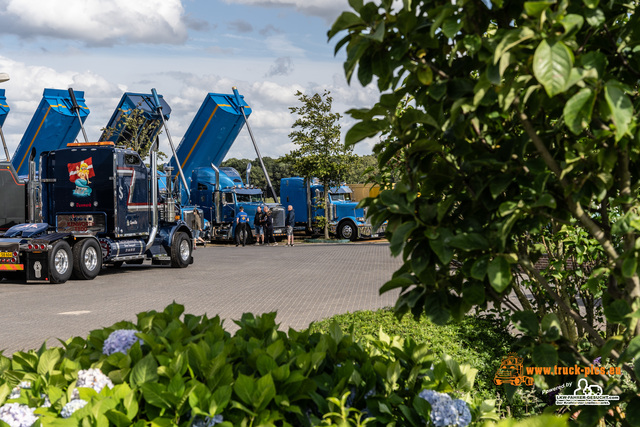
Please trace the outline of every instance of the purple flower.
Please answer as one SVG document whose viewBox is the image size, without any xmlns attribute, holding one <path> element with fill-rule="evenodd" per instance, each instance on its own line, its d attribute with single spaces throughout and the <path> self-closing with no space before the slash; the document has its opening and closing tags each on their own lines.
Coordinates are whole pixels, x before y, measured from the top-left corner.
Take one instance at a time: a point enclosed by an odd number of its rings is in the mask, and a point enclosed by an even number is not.
<svg viewBox="0 0 640 427">
<path fill-rule="evenodd" d="M 118 352 L 125 354 L 137 341 L 142 345 L 143 341 L 134 335 L 140 331 L 134 330 L 120 329 L 112 332 L 104 342 L 103 347 L 103 354 L 108 355 Z"/>
<path fill-rule="evenodd" d="M 429 402 L 431 407 L 430 419 L 434 426 L 439 427 L 455 426 L 458 427 L 466 427 L 471 421 L 471 414 L 467 404 L 463 401 L 459 399 L 453 400 L 449 395 L 426 389 L 420 392 L 419 396 Z"/>
</svg>

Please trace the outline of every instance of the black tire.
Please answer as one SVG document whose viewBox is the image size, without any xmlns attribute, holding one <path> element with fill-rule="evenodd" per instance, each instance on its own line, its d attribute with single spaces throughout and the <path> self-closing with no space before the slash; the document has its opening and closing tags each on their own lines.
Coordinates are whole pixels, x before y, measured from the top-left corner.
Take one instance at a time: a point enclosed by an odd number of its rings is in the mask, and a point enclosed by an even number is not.
<svg viewBox="0 0 640 427">
<path fill-rule="evenodd" d="M 352 241 L 356 241 L 358 237 L 358 232 L 357 228 L 353 222 L 349 221 L 345 221 L 339 225 L 338 235 L 340 239 L 347 239 Z"/>
<path fill-rule="evenodd" d="M 63 240 L 58 240 L 53 246 L 48 255 L 48 265 L 49 269 L 50 283 L 55 284 L 60 284 L 66 282 L 71 276 L 73 268 L 73 257 L 71 248 L 67 242 Z"/>
<path fill-rule="evenodd" d="M 192 244 L 186 233 L 182 232 L 176 232 L 173 237 L 171 248 L 171 267 L 176 268 L 185 268 L 189 265 L 191 260 Z"/>
<path fill-rule="evenodd" d="M 93 280 L 99 273 L 102 267 L 102 254 L 100 246 L 97 241 L 91 238 L 87 238 L 76 243 L 73 247 L 73 274 L 74 278 L 82 280 Z"/>
</svg>

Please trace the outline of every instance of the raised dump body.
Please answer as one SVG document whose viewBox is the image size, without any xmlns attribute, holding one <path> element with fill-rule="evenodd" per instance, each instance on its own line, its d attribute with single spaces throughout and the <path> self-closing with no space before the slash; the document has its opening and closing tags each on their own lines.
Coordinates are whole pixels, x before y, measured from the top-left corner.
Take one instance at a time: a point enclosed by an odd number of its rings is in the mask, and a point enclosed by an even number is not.
<svg viewBox="0 0 640 427">
<path fill-rule="evenodd" d="M 204 167 L 209 168 L 212 163 L 217 166 L 221 164 L 241 130 L 244 123 L 241 108 L 233 94 L 208 93 L 206 97 L 177 148 L 177 156 L 190 186 L 191 174 L 193 170 Z M 251 114 L 251 110 L 241 96 L 241 102 L 247 117 Z M 172 158 L 168 164 L 177 170 L 176 158 Z"/>
<path fill-rule="evenodd" d="M 0 127 L 3 126 L 7 116 L 10 110 L 9 106 L 7 103 L 4 89 L 0 89 Z"/>
<path fill-rule="evenodd" d="M 162 126 L 162 120 L 157 111 L 152 94 L 125 92 L 122 97 L 100 138 L 100 141 L 111 141 L 118 145 L 124 145 L 125 141 L 129 141 L 133 139 L 133 133 L 144 133 L 149 136 L 148 141 L 153 141 L 160 131 Z M 137 130 L 126 126 L 126 118 L 135 110 L 139 110 L 143 119 L 138 123 Z M 171 109 L 161 95 L 157 95 L 162 107 L 163 114 L 166 120 L 170 118 Z"/>
<path fill-rule="evenodd" d="M 28 172 L 28 158 L 32 148 L 36 150 L 35 155 L 37 159 L 42 152 L 59 149 L 74 141 L 81 129 L 76 112 L 72 110 L 73 105 L 68 90 L 50 89 L 44 89 L 43 97 L 22 138 L 11 160 L 14 168 L 20 176 L 26 176 Z M 85 104 L 84 91 L 75 91 L 75 95 L 79 108 L 78 113 L 84 123 L 90 111 Z M 39 167 L 38 162 L 36 162 L 36 169 Z"/>
</svg>

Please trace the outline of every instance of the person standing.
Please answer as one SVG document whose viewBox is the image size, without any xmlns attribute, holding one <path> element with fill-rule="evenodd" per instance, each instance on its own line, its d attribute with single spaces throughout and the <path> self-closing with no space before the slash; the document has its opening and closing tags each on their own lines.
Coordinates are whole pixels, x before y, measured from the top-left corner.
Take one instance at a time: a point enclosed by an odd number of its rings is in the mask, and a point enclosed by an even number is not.
<svg viewBox="0 0 640 427">
<path fill-rule="evenodd" d="M 244 207 L 241 206 L 237 215 L 236 216 L 236 235 L 235 233 L 236 241 L 236 247 L 239 246 L 240 241 L 242 240 L 242 246 L 244 247 L 246 243 L 247 236 L 249 231 L 247 230 L 248 226 L 249 219 L 248 215 L 244 211 Z"/>
<path fill-rule="evenodd" d="M 288 205 L 287 212 L 285 220 L 286 231 L 287 237 L 287 243 L 286 245 L 290 246 L 294 246 L 294 239 L 293 230 L 295 222 L 295 212 L 292 205 Z"/>
<path fill-rule="evenodd" d="M 254 224 L 256 237 L 256 241 L 255 245 L 259 245 L 264 243 L 264 234 L 263 215 L 262 210 L 260 206 L 258 206 L 256 212 L 254 219 Z"/>
<path fill-rule="evenodd" d="M 273 246 L 277 246 L 277 243 L 273 234 L 273 221 L 271 216 L 271 212 L 266 206 L 265 208 L 265 235 L 266 243 L 269 244 L 273 241 L 272 247 Z"/>
</svg>

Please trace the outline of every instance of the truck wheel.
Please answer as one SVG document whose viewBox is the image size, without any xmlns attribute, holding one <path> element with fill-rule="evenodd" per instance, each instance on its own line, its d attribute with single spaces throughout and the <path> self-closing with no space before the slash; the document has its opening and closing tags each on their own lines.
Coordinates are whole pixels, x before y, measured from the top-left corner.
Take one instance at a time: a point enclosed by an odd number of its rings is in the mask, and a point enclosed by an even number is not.
<svg viewBox="0 0 640 427">
<path fill-rule="evenodd" d="M 171 266 L 174 268 L 186 268 L 190 264 L 190 260 L 191 256 L 192 246 L 187 235 L 183 232 L 178 232 L 174 234 L 174 235 L 171 247 Z"/>
<path fill-rule="evenodd" d="M 338 234 L 339 238 L 354 241 L 357 239 L 357 229 L 354 224 L 350 221 L 346 221 L 339 225 Z"/>
<path fill-rule="evenodd" d="M 77 242 L 73 247 L 73 273 L 75 278 L 83 280 L 93 280 L 99 273 L 102 266 L 102 254 L 100 246 L 94 239 L 88 238 Z"/>
<path fill-rule="evenodd" d="M 59 240 L 54 244 L 52 249 L 48 255 L 48 259 L 50 279 L 50 283 L 57 284 L 64 283 L 71 277 L 72 271 L 72 253 L 71 248 L 67 242 L 63 240 Z"/>
</svg>

